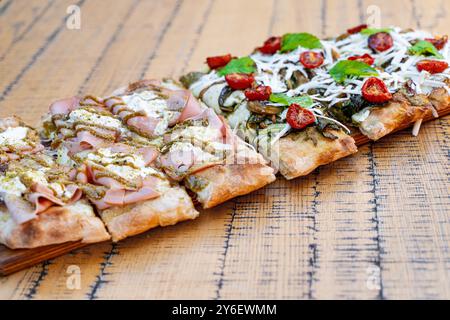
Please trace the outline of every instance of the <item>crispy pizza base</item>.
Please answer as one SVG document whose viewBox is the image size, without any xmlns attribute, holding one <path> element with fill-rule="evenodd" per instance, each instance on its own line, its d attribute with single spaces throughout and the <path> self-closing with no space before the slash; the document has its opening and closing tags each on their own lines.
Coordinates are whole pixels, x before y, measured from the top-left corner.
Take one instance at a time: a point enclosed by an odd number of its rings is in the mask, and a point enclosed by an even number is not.
<svg viewBox="0 0 450 320">
<path fill-rule="evenodd" d="M 196 200 L 201 203 L 204 209 L 212 208 L 228 200 L 238 196 L 244 195 L 261 188 L 275 180 L 274 170 L 270 167 L 261 163 L 256 164 L 248 164 L 242 165 L 238 164 L 218 165 L 206 169 L 194 174 L 187 178 L 186 182 L 188 187 L 192 180 L 196 180 L 207 184 L 202 190 L 196 192 Z"/>
<path fill-rule="evenodd" d="M 428 97 L 423 95 L 416 95 L 408 100 L 403 94 L 399 93 L 394 94 L 392 101 L 385 105 L 378 107 L 374 107 L 371 111 L 369 115 L 359 126 L 360 132 L 372 140 L 377 140 L 399 128 L 404 127 L 421 119 L 431 113 L 431 108 L 435 108 L 438 111 L 448 107 L 450 99 L 450 97 L 444 88 L 434 89 Z"/>
<path fill-rule="evenodd" d="M 0 243 L 1 243 L 12 249 L 27 248 L 33 248 L 66 242 L 79 241 L 86 243 L 92 243 L 105 241 L 111 238 L 101 220 L 95 214 L 91 205 L 84 200 L 82 200 L 72 205 L 68 205 L 63 207 L 55 206 L 41 213 L 34 219 L 25 223 L 21 224 L 16 223 L 10 216 L 5 206 L 0 207 Z"/>
<path fill-rule="evenodd" d="M 186 192 L 184 188 L 178 186 L 174 186 L 157 198 L 120 207 L 113 207 L 99 212 L 102 219 L 111 235 L 114 242 L 121 240 L 130 236 L 136 235 L 159 226 L 163 227 L 175 224 L 182 221 L 195 219 L 200 214 L 194 207 L 191 199 Z"/>
<path fill-rule="evenodd" d="M 357 147 L 352 137 L 340 131 L 333 131 L 332 133 L 339 138 L 331 139 L 325 137 L 318 131 L 313 126 L 302 131 L 292 133 L 280 139 L 271 149 L 272 154 L 268 156 L 274 166 L 278 167 L 280 173 L 288 180 L 309 174 L 318 167 L 332 162 L 357 152 Z"/>
</svg>

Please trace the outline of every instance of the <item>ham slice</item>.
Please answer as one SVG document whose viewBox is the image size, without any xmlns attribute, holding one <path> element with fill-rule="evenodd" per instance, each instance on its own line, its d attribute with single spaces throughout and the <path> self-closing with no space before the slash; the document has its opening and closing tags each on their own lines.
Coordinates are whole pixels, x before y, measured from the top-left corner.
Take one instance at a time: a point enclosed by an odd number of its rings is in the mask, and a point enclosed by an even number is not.
<svg viewBox="0 0 450 320">
<path fill-rule="evenodd" d="M 204 109 L 192 94 L 188 91 L 185 92 L 188 92 L 187 102 L 179 118 L 178 117 L 178 122 L 181 122 L 187 119 L 198 116 L 200 114 L 201 114 Z"/>
<path fill-rule="evenodd" d="M 103 210 L 112 206 L 122 206 L 158 197 L 161 195 L 155 190 L 155 186 L 159 181 L 158 177 L 148 176 L 144 178 L 139 177 L 133 181 L 136 185 L 135 189 L 131 189 L 111 176 L 97 176 L 105 171 L 93 168 L 89 164 L 85 164 L 78 168 L 76 173 L 70 174 L 76 177 L 77 181 L 84 183 L 90 183 L 94 185 L 106 187 L 108 188 L 102 199 L 90 199 L 99 210 Z M 156 148 L 152 146 L 144 147 L 137 149 L 125 144 L 118 143 L 110 147 L 110 151 L 114 153 L 129 153 L 131 156 L 134 152 L 142 155 L 146 167 L 156 159 L 158 152 Z"/>
<path fill-rule="evenodd" d="M 80 98 L 78 97 L 70 97 L 72 98 L 61 99 L 63 100 L 58 100 L 54 102 L 50 105 L 50 111 L 51 115 L 61 114 L 66 115 L 77 108 L 79 106 Z"/>
<path fill-rule="evenodd" d="M 55 205 L 62 206 L 76 202 L 82 197 L 82 191 L 75 185 L 70 185 L 66 186 L 67 192 L 72 193 L 72 197 L 66 202 L 54 196 L 52 190 L 42 184 L 36 183 L 31 188 L 31 192 L 27 197 L 28 202 L 23 197 L 10 194 L 3 194 L 2 197 L 4 202 L 14 221 L 21 224 L 36 218 L 38 214 L 43 212 Z"/>
<path fill-rule="evenodd" d="M 155 135 L 154 131 L 162 119 L 158 117 L 153 117 L 140 114 L 130 117 L 135 111 L 127 108 L 125 103 L 121 97 L 122 95 L 126 95 L 134 93 L 140 90 L 147 90 L 152 91 L 167 97 L 167 109 L 171 111 L 179 112 L 180 114 L 169 120 L 169 126 L 172 126 L 187 119 L 199 115 L 203 110 L 202 106 L 188 90 L 176 90 L 170 89 L 157 80 L 145 80 L 130 84 L 128 88 L 115 91 L 116 95 L 105 99 L 104 104 L 111 112 L 123 119 L 127 119 L 127 124 L 142 133 L 151 136 Z"/>
</svg>

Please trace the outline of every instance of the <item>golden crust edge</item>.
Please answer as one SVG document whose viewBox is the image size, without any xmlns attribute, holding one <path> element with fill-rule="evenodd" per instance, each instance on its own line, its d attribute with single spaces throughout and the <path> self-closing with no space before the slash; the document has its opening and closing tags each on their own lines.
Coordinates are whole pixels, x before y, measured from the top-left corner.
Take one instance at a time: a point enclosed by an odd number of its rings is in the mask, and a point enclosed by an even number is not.
<svg viewBox="0 0 450 320">
<path fill-rule="evenodd" d="M 77 213 L 69 206 L 62 207 L 54 206 L 39 214 L 37 218 L 22 224 L 16 224 L 12 221 L 8 223 L 14 224 L 9 228 L 9 232 L 5 235 L 6 228 L 0 228 L 1 235 L 0 237 L 1 243 L 11 249 L 30 249 L 44 246 L 69 242 L 81 241 L 83 243 L 92 243 L 101 242 L 111 239 L 102 221 L 96 216 L 92 209 L 91 205 L 85 202 L 86 206 L 89 206 L 91 211 L 87 214 L 81 214 Z"/>
</svg>

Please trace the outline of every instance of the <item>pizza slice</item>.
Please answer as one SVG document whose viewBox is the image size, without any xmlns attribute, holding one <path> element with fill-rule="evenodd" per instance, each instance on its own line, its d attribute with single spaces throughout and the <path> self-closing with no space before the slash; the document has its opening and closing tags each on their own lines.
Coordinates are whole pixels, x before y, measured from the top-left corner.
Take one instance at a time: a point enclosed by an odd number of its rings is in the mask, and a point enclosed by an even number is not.
<svg viewBox="0 0 450 320">
<path fill-rule="evenodd" d="M 280 48 L 272 52 L 258 50 L 248 57 L 229 60 L 225 59 L 221 65 L 211 63 L 211 59 L 219 60 L 220 56 L 207 59 L 212 70 L 208 73 L 193 73 L 183 76 L 180 80 L 201 101 L 217 113 L 225 117 L 233 130 L 242 138 L 250 143 L 271 162 L 272 166 L 278 169 L 285 178 L 290 179 L 306 175 L 318 167 L 357 152 L 356 146 L 348 128 L 338 121 L 329 116 L 325 106 L 314 95 L 305 93 L 294 94 L 294 89 L 303 84 L 307 85 L 315 72 L 323 72 L 327 66 L 333 63 L 334 59 L 331 43 L 324 42 L 322 47 L 311 51 L 300 46 L 287 52 L 276 53 Z M 272 39 L 271 41 L 280 43 L 281 39 Z M 301 56 L 306 56 L 303 62 L 299 61 Z M 316 39 L 313 35 L 307 35 L 312 40 Z M 314 62 L 316 67 L 312 69 Z"/>
<path fill-rule="evenodd" d="M 101 242 L 110 238 L 102 222 L 95 214 L 91 205 L 82 197 L 82 193 L 77 184 L 70 180 L 68 168 L 56 164 L 51 154 L 41 145 L 37 132 L 15 117 L 0 119 L 0 145 L 3 152 L 0 177 L 0 242 L 12 249 L 21 248 L 31 248 L 73 241 L 80 241 L 84 243 Z"/>
<path fill-rule="evenodd" d="M 237 137 L 219 117 L 199 103 L 191 93 L 172 81 L 145 80 L 133 83 L 126 87 L 116 90 L 112 96 L 106 98 L 102 101 L 108 109 L 120 118 L 129 129 L 142 135 L 154 139 L 162 153 L 157 160 L 160 168 L 175 181 L 179 181 L 185 185 L 196 199 L 205 208 L 210 208 L 237 196 L 243 195 L 263 187 L 275 180 L 274 171 L 258 153 L 253 148 Z"/>
<path fill-rule="evenodd" d="M 335 40 L 335 45 L 340 57 L 338 62 L 330 70 L 331 77 L 339 80 L 328 89 L 324 98 L 329 104 L 330 111 L 342 120 L 351 125 L 358 127 L 362 133 L 372 140 L 377 140 L 401 127 L 416 122 L 413 133 L 417 135 L 422 119 L 427 115 L 432 114 L 437 117 L 439 111 L 449 106 L 449 84 L 450 72 L 447 65 L 450 60 L 447 36 L 441 37 L 434 37 L 426 31 L 404 30 L 397 28 L 387 28 L 385 29 L 365 29 L 360 32 L 344 34 Z M 370 74 L 370 78 L 360 77 L 360 73 L 363 69 Z"/>
<path fill-rule="evenodd" d="M 207 58 L 208 72 L 193 72 L 181 77 L 180 81 L 202 102 L 219 114 L 225 116 L 230 126 L 243 138 L 249 141 L 288 179 L 307 174 L 319 166 L 349 155 L 357 151 L 352 135 L 358 130 L 372 140 L 376 140 L 408 124 L 415 123 L 415 135 L 423 118 L 431 113 L 436 116 L 439 110 L 448 107 L 449 49 L 446 37 L 433 37 L 426 32 L 409 30 L 403 32 L 400 28 L 374 29 L 360 26 L 337 38 L 322 40 L 308 33 L 293 33 L 269 39 L 249 56 L 234 59 L 231 54 Z"/>
<path fill-rule="evenodd" d="M 195 219 L 198 215 L 190 198 L 183 187 L 171 182 L 159 169 L 154 166 L 156 157 L 158 156 L 157 143 L 127 128 L 118 116 L 112 114 L 98 98 L 88 96 L 81 99 L 70 98 L 53 103 L 43 125 L 44 135 L 52 140 L 52 147 L 58 152 L 58 161 L 73 168 L 73 175 L 79 186 L 89 200 L 93 203 L 112 236 L 112 241 L 118 241 L 127 237 L 141 233 L 155 227 L 172 225 L 185 220 Z"/>
</svg>

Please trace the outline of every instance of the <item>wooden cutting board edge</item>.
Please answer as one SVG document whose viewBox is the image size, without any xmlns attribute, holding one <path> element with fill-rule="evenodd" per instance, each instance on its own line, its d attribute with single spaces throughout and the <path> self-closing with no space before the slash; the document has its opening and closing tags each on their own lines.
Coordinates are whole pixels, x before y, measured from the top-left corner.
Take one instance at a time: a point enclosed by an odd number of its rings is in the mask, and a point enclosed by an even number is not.
<svg viewBox="0 0 450 320">
<path fill-rule="evenodd" d="M 0 276 L 6 276 L 37 264 L 44 261 L 55 258 L 64 254 L 66 254 L 74 250 L 87 246 L 89 244 L 78 242 L 72 242 L 47 246 L 42 248 L 28 249 L 12 250 L 0 244 Z M 360 146 L 370 142 L 368 138 L 361 134 L 359 133 L 353 135 L 357 145 Z M 443 109 L 439 112 L 439 117 L 443 117 L 450 114 L 450 104 L 447 108 Z M 427 122 L 436 119 L 431 115 L 424 118 L 423 122 Z M 412 126 L 412 124 L 408 124 L 396 130 L 397 131 L 403 130 Z"/>
</svg>

